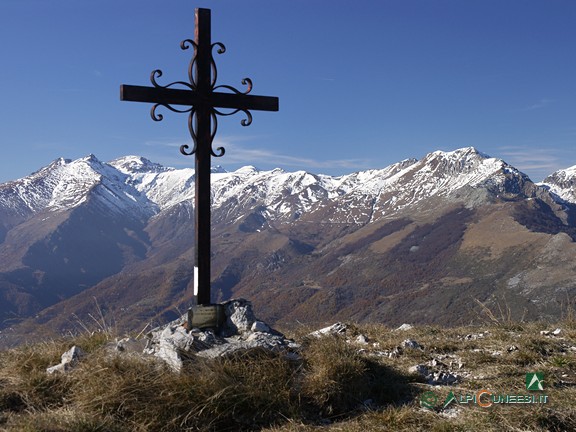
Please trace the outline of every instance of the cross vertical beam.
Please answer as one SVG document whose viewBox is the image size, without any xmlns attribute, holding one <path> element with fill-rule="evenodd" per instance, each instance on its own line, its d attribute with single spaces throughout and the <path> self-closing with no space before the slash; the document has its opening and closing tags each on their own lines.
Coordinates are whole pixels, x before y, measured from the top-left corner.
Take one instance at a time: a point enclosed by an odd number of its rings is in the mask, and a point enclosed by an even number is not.
<svg viewBox="0 0 576 432">
<path fill-rule="evenodd" d="M 211 36 L 211 22 L 210 9 L 199 9 L 195 15 L 195 40 L 197 45 L 196 85 L 201 102 L 197 106 L 196 126 L 197 136 L 197 143 L 195 165 L 195 269 L 198 273 L 197 300 L 198 305 L 206 305 L 211 303 L 211 292 L 210 288 L 211 270 L 211 190 L 210 186 L 211 164 L 211 156 L 210 151 L 212 142 L 211 133 L 211 107 L 202 101 L 208 100 L 211 92 L 212 73 L 211 68 L 212 49 Z"/>
<path fill-rule="evenodd" d="M 154 103 L 151 112 L 152 119 L 160 122 L 163 118 L 162 114 L 156 113 L 156 109 L 160 106 L 179 113 L 189 113 L 188 126 L 195 145 L 191 152 L 188 145 L 181 146 L 180 150 L 183 155 L 195 155 L 195 272 L 197 272 L 197 304 L 202 305 L 209 305 L 211 301 L 210 283 L 211 275 L 211 226 L 210 219 L 211 193 L 210 188 L 211 156 L 220 157 L 224 155 L 225 149 L 219 146 L 214 152 L 212 145 L 217 129 L 217 116 L 226 116 L 241 112 L 247 117 L 240 122 L 244 126 L 249 126 L 253 120 L 250 110 L 279 111 L 279 102 L 277 97 L 249 95 L 252 89 L 252 81 L 248 78 L 242 79 L 242 84 L 248 86 L 244 92 L 227 85 L 216 85 L 217 71 L 212 52 L 216 46 L 220 54 L 225 53 L 225 46 L 221 43 L 211 43 L 211 11 L 207 9 L 195 9 L 195 40 L 184 40 L 180 47 L 185 50 L 193 46 L 194 54 L 189 67 L 189 82 L 177 81 L 164 86 L 158 84 L 156 79 L 162 76 L 161 70 L 154 70 L 150 77 L 153 87 L 120 85 L 120 100 Z M 232 110 L 228 112 L 221 112 L 222 108 Z M 219 88 L 230 92 L 218 92 Z M 185 105 L 189 108 L 179 108 Z"/>
</svg>

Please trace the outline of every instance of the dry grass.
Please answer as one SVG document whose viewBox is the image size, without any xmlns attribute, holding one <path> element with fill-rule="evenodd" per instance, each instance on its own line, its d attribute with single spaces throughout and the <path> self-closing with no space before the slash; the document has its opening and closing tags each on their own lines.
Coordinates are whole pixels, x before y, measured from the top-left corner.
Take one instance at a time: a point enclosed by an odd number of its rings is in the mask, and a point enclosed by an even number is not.
<svg viewBox="0 0 576 432">
<path fill-rule="evenodd" d="M 576 352 L 576 330 L 571 322 L 551 326 L 540 323 L 515 323 L 507 322 L 477 327 L 444 328 L 427 326 L 399 332 L 379 325 L 354 326 L 343 336 L 329 336 L 318 339 L 306 336 L 307 331 L 300 331 L 297 340 L 302 343 L 301 360 L 291 360 L 279 354 L 256 350 L 225 359 L 196 361 L 180 374 L 173 373 L 161 363 L 136 356 L 112 354 L 104 348 L 111 335 L 98 332 L 72 340 L 56 341 L 0 352 L 0 430 L 14 432 L 131 431 L 142 432 L 262 430 L 271 432 L 307 431 L 466 431 L 470 430 L 549 431 L 576 430 Z M 545 391 L 550 403 L 538 405 L 501 405 L 483 408 L 475 404 L 453 404 L 448 410 L 423 408 L 420 404 L 420 395 L 431 390 L 436 393 L 440 404 L 450 392 L 461 395 L 488 389 L 493 392 L 525 394 L 525 373 L 537 371 L 545 374 Z M 433 386 L 407 369 L 417 364 L 429 364 L 434 360 L 441 361 L 446 368 L 461 376 L 461 381 L 450 386 Z M 59 362 L 61 354 L 75 343 L 90 353 L 67 375 L 46 375 L 45 368 Z M 422 348 L 399 348 L 407 338 L 416 340 Z M 558 327 L 563 330 L 556 336 L 544 335 L 539 332 Z M 353 342 L 358 334 L 368 336 L 368 345 Z"/>
</svg>

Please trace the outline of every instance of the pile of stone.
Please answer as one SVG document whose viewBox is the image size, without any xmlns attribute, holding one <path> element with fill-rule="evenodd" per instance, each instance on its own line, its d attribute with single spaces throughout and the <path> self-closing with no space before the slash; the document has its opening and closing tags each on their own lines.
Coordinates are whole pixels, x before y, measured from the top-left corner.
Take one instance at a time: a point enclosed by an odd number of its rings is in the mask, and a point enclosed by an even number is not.
<svg viewBox="0 0 576 432">
<path fill-rule="evenodd" d="M 297 358 L 299 345 L 294 342 L 255 317 L 251 302 L 243 299 L 236 299 L 223 303 L 225 319 L 221 327 L 217 330 L 209 328 L 190 328 L 187 314 L 179 319 L 150 331 L 145 340 L 136 340 L 132 338 L 127 338 L 111 343 L 107 346 L 109 351 L 123 355 L 132 355 L 145 356 L 161 359 L 172 369 L 179 372 L 187 361 L 191 361 L 195 357 L 213 358 L 220 357 L 225 357 L 237 352 L 259 348 L 282 353 L 290 357 Z M 85 355 L 79 347 L 74 347 L 62 355 L 61 363 L 47 369 L 48 374 L 58 372 L 63 373 L 68 371 Z"/>
<path fill-rule="evenodd" d="M 442 385 L 442 386 L 455 384 L 461 381 L 462 377 L 459 375 L 451 371 L 444 368 L 432 368 L 428 365 L 424 364 L 419 364 L 409 368 L 409 372 L 422 376 L 426 380 L 428 384 L 433 385 Z"/>
<path fill-rule="evenodd" d="M 185 317 L 162 327 L 152 330 L 148 335 L 148 342 L 143 352 L 164 360 L 173 370 L 180 371 L 184 363 L 195 356 L 207 358 L 213 358 L 226 356 L 241 350 L 261 348 L 277 352 L 282 352 L 289 356 L 297 356 L 296 350 L 300 347 L 295 342 L 256 318 L 253 311 L 251 302 L 244 299 L 236 299 L 223 303 L 226 319 L 221 329 L 217 333 L 212 329 L 187 328 L 187 321 Z"/>
</svg>

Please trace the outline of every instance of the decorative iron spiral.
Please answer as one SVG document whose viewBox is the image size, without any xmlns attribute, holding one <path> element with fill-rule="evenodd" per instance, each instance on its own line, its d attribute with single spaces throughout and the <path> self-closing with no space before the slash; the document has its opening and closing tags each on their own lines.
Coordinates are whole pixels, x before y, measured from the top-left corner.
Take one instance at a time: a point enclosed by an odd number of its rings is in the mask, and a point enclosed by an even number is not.
<svg viewBox="0 0 576 432">
<path fill-rule="evenodd" d="M 152 85 L 156 88 L 170 88 L 174 86 L 182 86 L 192 91 L 197 91 L 197 85 L 196 77 L 198 46 L 194 40 L 186 39 L 180 43 L 181 50 L 188 50 L 191 46 L 194 50 L 188 69 L 188 76 L 189 82 L 181 81 L 177 81 L 164 85 L 160 85 L 157 80 L 163 75 L 162 71 L 158 69 L 152 71 L 150 78 Z M 157 108 L 161 106 L 171 111 L 178 113 L 189 113 L 188 122 L 188 128 L 194 144 L 191 151 L 190 146 L 186 144 L 180 146 L 180 152 L 184 155 L 188 156 L 192 155 L 196 152 L 198 143 L 198 137 L 196 129 L 196 118 L 197 114 L 196 110 L 193 106 L 186 109 L 178 109 L 168 104 L 156 103 L 151 109 L 150 113 L 151 117 L 154 121 L 162 121 L 164 117 L 161 113 L 156 112 Z M 225 147 L 218 147 L 215 152 L 212 146 L 218 127 L 218 116 L 230 116 L 240 112 L 244 113 L 245 117 L 240 123 L 243 126 L 249 126 L 252 122 L 253 117 L 248 109 L 233 109 L 229 112 L 224 112 L 212 107 L 210 113 L 212 128 L 210 135 L 210 152 L 213 157 L 222 157 L 225 153 Z M 246 87 L 245 91 L 241 91 L 229 85 L 216 85 L 217 79 L 217 67 L 212 52 L 216 47 L 218 55 L 226 52 L 226 48 L 224 44 L 219 41 L 211 45 L 211 55 L 210 62 L 212 74 L 211 81 L 211 92 L 220 89 L 225 89 L 239 95 L 247 95 L 252 91 L 253 85 L 251 78 L 245 78 L 240 82 Z"/>
</svg>

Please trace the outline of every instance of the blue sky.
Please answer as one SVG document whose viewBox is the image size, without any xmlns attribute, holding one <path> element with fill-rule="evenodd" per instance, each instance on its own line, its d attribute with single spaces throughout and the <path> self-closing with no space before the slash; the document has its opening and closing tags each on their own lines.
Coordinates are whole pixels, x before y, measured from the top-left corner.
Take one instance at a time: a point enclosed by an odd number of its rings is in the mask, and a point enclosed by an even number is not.
<svg viewBox="0 0 576 432">
<path fill-rule="evenodd" d="M 161 84 L 186 79 L 190 52 L 180 50 L 179 42 L 194 35 L 194 8 L 212 8 L 212 40 L 225 43 L 228 52 L 216 56 L 219 83 L 240 87 L 241 78 L 250 77 L 254 83 L 252 94 L 280 97 L 279 113 L 255 112 L 252 126 L 243 128 L 240 115 L 220 119 L 216 144 L 225 146 L 227 155 L 213 162 L 232 170 L 249 163 L 263 169 L 277 167 L 337 175 L 370 168 L 380 168 L 409 157 L 420 158 L 429 152 L 470 146 L 511 163 L 537 181 L 557 169 L 576 164 L 576 0 L 381 0 L 375 1 L 311 0 L 173 0 L 166 2 L 143 0 L 0 0 L 0 146 L 0 182 L 22 177 L 60 157 L 75 159 L 92 153 L 104 161 L 134 153 L 169 166 L 193 166 L 193 158 L 179 155 L 178 146 L 190 142 L 185 115 L 166 112 L 162 122 L 153 122 L 149 116 L 150 105 L 119 101 L 119 84 L 148 85 L 151 70 L 162 69 Z"/>
</svg>

